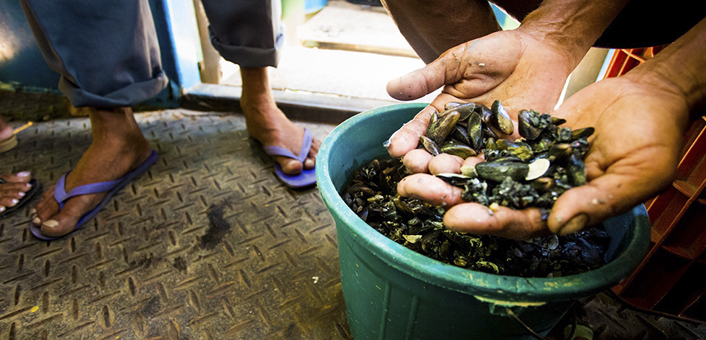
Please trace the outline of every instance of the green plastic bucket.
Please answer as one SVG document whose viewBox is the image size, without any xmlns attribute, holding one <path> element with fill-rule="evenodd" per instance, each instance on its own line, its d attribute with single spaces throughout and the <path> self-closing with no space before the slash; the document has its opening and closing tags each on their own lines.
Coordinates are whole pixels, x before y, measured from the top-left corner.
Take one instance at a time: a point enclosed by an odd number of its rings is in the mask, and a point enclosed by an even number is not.
<svg viewBox="0 0 706 340">
<path fill-rule="evenodd" d="M 596 270 L 578 275 L 555 278 L 526 278 L 496 275 L 473 271 L 445 264 L 412 251 L 392 241 L 367 225 L 345 204 L 339 194 L 348 183 L 354 171 L 373 159 L 388 155 L 382 145 L 387 138 L 423 108 L 423 103 L 393 105 L 364 112 L 349 119 L 334 129 L 324 141 L 318 153 L 316 172 L 320 193 L 335 221 L 338 235 L 341 278 L 350 329 L 355 339 L 532 339 L 532 335 L 507 313 L 508 308 L 528 326 L 541 335 L 546 335 L 556 324 L 576 300 L 613 286 L 634 269 L 646 253 L 649 241 L 650 225 L 644 206 L 640 205 L 629 212 L 605 222 L 606 229 L 611 235 L 611 244 L 606 255 L 610 262 Z"/>
</svg>

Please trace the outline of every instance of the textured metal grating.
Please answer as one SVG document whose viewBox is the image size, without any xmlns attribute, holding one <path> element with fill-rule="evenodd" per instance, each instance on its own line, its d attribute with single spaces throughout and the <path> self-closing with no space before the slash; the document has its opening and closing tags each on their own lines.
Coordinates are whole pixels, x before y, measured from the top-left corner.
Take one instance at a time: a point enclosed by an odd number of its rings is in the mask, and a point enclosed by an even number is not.
<svg viewBox="0 0 706 340">
<path fill-rule="evenodd" d="M 242 116 L 184 115 L 182 110 L 138 114 L 138 119 L 143 131 L 159 154 L 159 161 L 144 175 L 127 187 L 86 227 L 67 238 L 49 243 L 37 241 L 27 232 L 30 205 L 0 222 L 0 338 L 8 339 L 349 339 L 339 274 L 335 226 L 315 188 L 300 192 L 288 190 L 274 178 L 271 160 L 247 136 Z M 2 156 L 0 173 L 29 169 L 45 185 L 50 185 L 74 165 L 90 142 L 88 119 L 69 117 L 36 124 L 20 134 L 20 147 Z M 321 140 L 333 128 L 328 125 L 305 124 Z"/>
</svg>

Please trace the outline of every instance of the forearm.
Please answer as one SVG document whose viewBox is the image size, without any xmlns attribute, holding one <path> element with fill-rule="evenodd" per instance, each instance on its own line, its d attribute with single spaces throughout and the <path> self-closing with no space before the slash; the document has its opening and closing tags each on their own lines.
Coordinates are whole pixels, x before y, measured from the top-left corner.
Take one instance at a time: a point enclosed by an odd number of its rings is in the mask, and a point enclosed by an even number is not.
<svg viewBox="0 0 706 340">
<path fill-rule="evenodd" d="M 706 19 L 702 19 L 698 24 L 651 59 L 627 73 L 626 75 L 663 88 L 673 94 L 678 98 L 683 98 L 689 110 L 690 117 L 685 117 L 686 119 L 693 120 L 704 114 L 703 110 L 706 106 Z"/>
<path fill-rule="evenodd" d="M 607 1 L 603 0 L 545 0 L 539 7 L 525 18 L 518 29 L 523 31 L 537 38 L 550 43 L 565 54 L 572 67 L 576 67 L 590 48 L 623 8 L 628 0 Z"/>
</svg>

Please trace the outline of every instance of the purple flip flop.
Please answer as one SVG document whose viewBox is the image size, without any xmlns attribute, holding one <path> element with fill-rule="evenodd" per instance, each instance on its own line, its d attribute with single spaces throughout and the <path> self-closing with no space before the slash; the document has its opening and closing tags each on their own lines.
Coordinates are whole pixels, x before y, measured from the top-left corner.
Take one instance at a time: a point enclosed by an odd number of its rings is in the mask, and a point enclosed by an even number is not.
<svg viewBox="0 0 706 340">
<path fill-rule="evenodd" d="M 283 173 L 281 166 L 275 162 L 274 166 L 277 177 L 286 185 L 291 188 L 297 189 L 307 187 L 315 184 L 316 180 L 315 169 L 303 169 L 301 173 L 297 175 L 290 175 Z M 311 147 L 313 137 L 310 131 L 305 128 L 305 132 L 300 153 L 296 155 L 290 151 L 284 148 L 275 146 L 264 146 L 263 148 L 266 153 L 271 156 L 283 156 L 298 160 L 303 163 L 306 159 Z"/>
<path fill-rule="evenodd" d="M 78 186 L 67 193 L 65 190 L 65 179 L 69 172 L 63 175 L 58 181 L 54 190 L 54 198 L 59 204 L 61 210 L 66 200 L 73 197 L 83 195 L 107 192 L 106 197 L 93 209 L 82 217 L 72 231 L 76 230 L 82 225 L 94 218 L 107 203 L 111 200 L 113 196 L 135 178 L 143 173 L 153 165 L 157 159 L 157 153 L 153 150 L 149 158 L 136 168 L 121 178 L 115 180 Z M 32 234 L 39 239 L 48 241 L 58 239 L 64 236 L 54 237 L 42 234 L 40 227 L 32 224 L 30 227 Z"/>
</svg>

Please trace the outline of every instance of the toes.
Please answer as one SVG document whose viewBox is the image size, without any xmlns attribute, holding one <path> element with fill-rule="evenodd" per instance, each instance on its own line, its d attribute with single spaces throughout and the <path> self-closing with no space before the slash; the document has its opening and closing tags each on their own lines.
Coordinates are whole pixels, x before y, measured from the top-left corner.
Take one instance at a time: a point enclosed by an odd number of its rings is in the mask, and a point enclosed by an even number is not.
<svg viewBox="0 0 706 340">
<path fill-rule="evenodd" d="M 309 170 L 314 169 L 318 152 L 318 151 L 321 145 L 320 141 L 316 139 L 312 139 L 312 144 L 306 159 L 304 162 L 304 169 Z"/>
<path fill-rule="evenodd" d="M 75 228 L 82 216 L 83 216 L 92 209 L 91 207 L 95 206 L 95 200 L 99 199 L 98 197 L 78 196 L 66 201 L 66 202 L 62 209 L 48 219 L 43 220 L 41 227 L 42 233 L 48 236 L 54 236 L 52 237 L 62 236 L 69 233 Z"/>
<path fill-rule="evenodd" d="M 0 189 L 0 205 L 7 207 L 15 206 L 26 194 L 29 189 L 25 184 L 13 184 L 11 185 L 3 185 Z"/>
<path fill-rule="evenodd" d="M 43 235 L 54 237 L 58 237 L 67 234 L 72 231 L 76 223 L 72 218 L 65 216 L 56 215 L 50 219 L 45 221 L 41 225 L 41 231 Z"/>
<path fill-rule="evenodd" d="M 302 163 L 294 159 L 283 157 L 277 157 L 278 159 L 276 160 L 280 165 L 284 173 L 290 175 L 295 175 L 301 173 L 303 167 Z"/>
<path fill-rule="evenodd" d="M 315 160 L 310 158 L 307 158 L 304 162 L 303 167 L 304 165 L 304 169 L 309 170 L 313 169 L 315 166 Z"/>
<path fill-rule="evenodd" d="M 32 222 L 36 225 L 41 225 L 43 221 L 47 221 L 59 211 L 59 205 L 55 200 L 53 195 L 54 189 L 54 185 L 51 188 L 44 192 L 42 198 L 38 204 L 34 208 L 35 211 Z"/>
<path fill-rule="evenodd" d="M 13 198 L 5 197 L 1 199 L 0 200 L 0 206 L 7 208 L 8 207 L 12 207 L 19 203 L 19 198 Z"/>
<path fill-rule="evenodd" d="M 31 179 L 31 172 L 27 171 L 23 171 L 18 173 L 9 175 L 0 175 L 0 178 L 4 179 L 4 180 L 9 183 L 6 184 L 13 183 L 26 183 L 30 181 Z"/>
<path fill-rule="evenodd" d="M 6 208 L 15 206 L 22 199 L 31 188 L 31 186 L 28 182 L 30 179 L 30 172 L 21 172 L 13 175 L 0 176 L 1 178 L 7 182 L 0 184 L 0 206 Z"/>
</svg>

